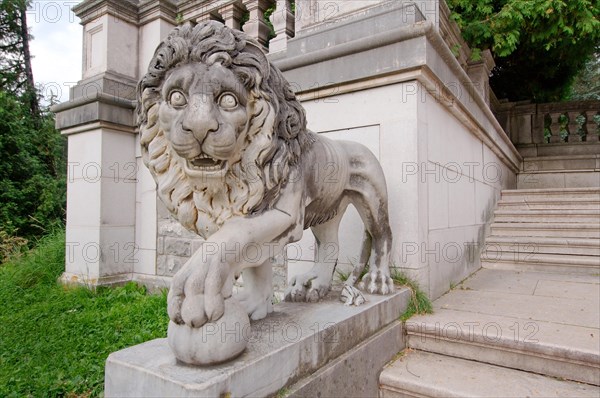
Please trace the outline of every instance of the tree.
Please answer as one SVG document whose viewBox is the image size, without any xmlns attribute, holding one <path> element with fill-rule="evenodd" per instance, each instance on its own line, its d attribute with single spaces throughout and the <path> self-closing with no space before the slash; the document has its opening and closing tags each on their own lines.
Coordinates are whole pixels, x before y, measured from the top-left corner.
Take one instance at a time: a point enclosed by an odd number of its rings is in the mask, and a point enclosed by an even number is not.
<svg viewBox="0 0 600 398">
<path fill-rule="evenodd" d="M 569 99 L 574 100 L 600 100 L 600 46 L 596 48 L 594 56 L 586 63 L 584 67 L 575 78 L 575 80 L 571 88 Z"/>
<path fill-rule="evenodd" d="M 53 224 L 61 223 L 64 218 L 64 211 L 66 199 L 66 140 L 54 128 L 53 116 L 46 110 L 40 110 L 32 72 L 26 12 L 30 0 L 3 0 L 0 4 L 0 236 L 3 243 L 18 235 L 29 239 L 41 235 Z"/>
<path fill-rule="evenodd" d="M 466 41 L 474 50 L 474 57 L 478 57 L 482 49 L 491 49 L 497 66 L 492 72 L 490 83 L 496 95 L 500 98 L 507 98 L 514 101 L 528 99 L 537 102 L 557 101 L 566 97 L 575 76 L 592 56 L 597 45 L 600 41 L 600 0 L 580 0 L 576 1 L 556 0 L 448 0 L 448 4 L 452 11 L 452 17 L 458 24 Z"/>
<path fill-rule="evenodd" d="M 27 22 L 27 8 L 31 0 L 3 0 L 0 6 L 0 90 L 9 92 L 15 95 L 21 96 L 28 105 L 33 117 L 39 117 L 39 105 L 33 75 L 29 45 L 30 37 Z"/>
</svg>

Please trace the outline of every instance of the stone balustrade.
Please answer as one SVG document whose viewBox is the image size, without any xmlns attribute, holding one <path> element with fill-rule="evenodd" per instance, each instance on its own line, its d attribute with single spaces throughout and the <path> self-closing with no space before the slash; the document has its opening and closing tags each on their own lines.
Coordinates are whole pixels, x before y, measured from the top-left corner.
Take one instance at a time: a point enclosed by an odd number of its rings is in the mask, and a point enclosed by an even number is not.
<svg viewBox="0 0 600 398">
<path fill-rule="evenodd" d="M 600 109 L 600 102 L 567 102 L 569 103 L 551 104 L 546 104 L 539 109 L 543 116 L 544 120 L 544 138 L 548 143 L 577 142 L 599 142 L 598 129 L 598 117 Z"/>
<path fill-rule="evenodd" d="M 500 105 L 497 113 L 505 129 L 510 135 L 512 142 L 518 145 L 539 144 L 537 145 L 552 144 L 599 143 L 600 101 L 573 101 L 567 102 L 539 104 L 521 103 L 505 103 Z"/>
<path fill-rule="evenodd" d="M 186 1 L 179 5 L 180 16 L 183 21 L 192 21 L 199 22 L 209 20 L 216 20 L 222 22 L 229 27 L 242 30 L 257 40 L 266 51 L 274 52 L 285 51 L 287 40 L 294 36 L 294 14 L 291 0 L 233 0 L 207 1 Z M 266 17 L 267 11 L 270 15 L 271 28 L 268 23 Z"/>
</svg>

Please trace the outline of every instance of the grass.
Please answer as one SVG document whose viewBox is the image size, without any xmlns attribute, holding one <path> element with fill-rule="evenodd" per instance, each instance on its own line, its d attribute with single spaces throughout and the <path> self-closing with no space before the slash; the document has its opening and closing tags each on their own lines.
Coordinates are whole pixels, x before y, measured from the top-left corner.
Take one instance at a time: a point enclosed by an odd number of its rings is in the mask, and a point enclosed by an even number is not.
<svg viewBox="0 0 600 398">
<path fill-rule="evenodd" d="M 411 291 L 412 295 L 407 309 L 401 317 L 401 321 L 405 321 L 415 315 L 422 314 L 429 314 L 433 312 L 433 308 L 431 302 L 426 294 L 421 290 L 416 282 L 396 270 L 394 270 L 391 275 L 392 278 L 396 284 L 408 287 Z"/>
<path fill-rule="evenodd" d="M 152 339 L 166 336 L 168 317 L 166 311 L 166 291 L 159 295 L 149 295 L 144 288 L 132 283 L 122 287 L 110 289 L 102 288 L 93 291 L 83 288 L 68 288 L 57 283 L 57 279 L 64 269 L 64 231 L 58 231 L 42 239 L 33 250 L 0 266 L 0 397 L 94 397 L 103 395 L 104 367 L 107 356 L 114 351 Z"/>
<path fill-rule="evenodd" d="M 405 321 L 411 317 L 418 314 L 428 314 L 433 312 L 433 308 L 431 302 L 428 297 L 419 287 L 417 283 L 395 269 L 392 270 L 391 277 L 395 284 L 408 287 L 412 293 L 408 308 L 401 317 L 401 321 Z M 336 270 L 338 276 L 341 281 L 344 282 L 350 277 L 350 272 L 346 273 L 338 270 Z M 368 265 L 363 271 L 359 278 L 359 281 L 368 271 Z"/>
</svg>

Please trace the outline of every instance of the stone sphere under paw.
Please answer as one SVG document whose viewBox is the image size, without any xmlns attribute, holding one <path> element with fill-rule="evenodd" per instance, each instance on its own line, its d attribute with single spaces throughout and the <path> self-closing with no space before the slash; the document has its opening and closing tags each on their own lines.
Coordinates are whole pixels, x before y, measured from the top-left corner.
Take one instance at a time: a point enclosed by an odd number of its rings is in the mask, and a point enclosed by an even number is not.
<svg viewBox="0 0 600 398">
<path fill-rule="evenodd" d="M 225 303 L 224 315 L 215 322 L 206 323 L 199 328 L 193 328 L 186 324 L 180 325 L 170 321 L 168 329 L 168 343 L 176 358 L 185 363 L 193 365 L 210 365 L 220 363 L 235 358 L 245 350 L 247 343 L 247 338 L 250 334 L 250 323 L 248 315 L 240 303 L 234 299 L 227 299 Z"/>
</svg>

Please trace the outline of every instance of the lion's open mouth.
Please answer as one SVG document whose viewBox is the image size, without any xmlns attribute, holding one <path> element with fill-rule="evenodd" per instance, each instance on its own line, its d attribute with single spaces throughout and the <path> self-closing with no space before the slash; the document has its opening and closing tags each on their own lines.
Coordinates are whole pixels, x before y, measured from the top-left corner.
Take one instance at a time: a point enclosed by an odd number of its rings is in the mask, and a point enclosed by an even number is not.
<svg viewBox="0 0 600 398">
<path fill-rule="evenodd" d="M 223 160 L 215 159 L 205 154 L 202 154 L 195 158 L 187 161 L 188 167 L 193 170 L 204 171 L 218 171 L 222 169 L 225 163 Z"/>
</svg>

